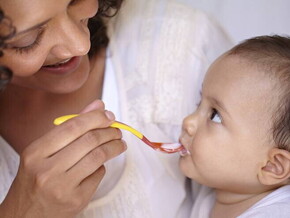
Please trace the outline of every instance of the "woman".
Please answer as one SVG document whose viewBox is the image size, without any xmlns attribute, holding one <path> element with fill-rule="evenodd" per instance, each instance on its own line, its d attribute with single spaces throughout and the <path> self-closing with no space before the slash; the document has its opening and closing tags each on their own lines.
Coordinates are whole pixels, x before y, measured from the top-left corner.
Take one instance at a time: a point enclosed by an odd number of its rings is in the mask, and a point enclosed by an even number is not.
<svg viewBox="0 0 290 218">
<path fill-rule="evenodd" d="M 8 1 L 1 1 L 1 6 L 10 18 L 17 29 L 16 36 L 6 41 L 5 55 L 1 58 L 1 62 L 12 69 L 14 74 L 12 81 L 1 94 L 1 122 L 7 126 L 1 126 L 1 136 L 7 140 L 14 150 L 1 138 L 1 174 L 0 178 L 1 188 L 1 202 L 5 198 L 1 204 L 0 211 L 1 217 L 73 217 L 88 203 L 104 174 L 103 162 L 120 153 L 125 149 L 124 143 L 120 140 L 121 136 L 120 131 L 107 128 L 115 117 L 108 111 L 104 111 L 104 107 L 101 102 L 95 102 L 91 107 L 97 109 L 88 117 L 60 128 L 49 131 L 51 125 L 42 130 L 49 132 L 38 138 L 37 134 L 43 134 L 33 129 L 24 133 L 25 127 L 20 124 L 25 120 L 19 120 L 14 123 L 10 116 L 14 113 L 19 118 L 19 113 L 10 108 L 15 103 L 26 98 L 28 93 L 21 92 L 32 88 L 35 95 L 31 93 L 31 101 L 42 103 L 33 98 L 41 93 L 45 93 L 42 97 L 46 99 L 45 95 L 51 91 L 50 86 L 43 85 L 37 86 L 48 90 L 44 92 L 37 88 L 33 89 L 35 85 L 40 84 L 44 81 L 52 82 L 58 80 L 67 81 L 68 87 L 75 88 L 74 78 L 70 79 L 73 67 L 80 71 L 84 68 L 70 64 L 54 67 L 54 73 L 62 71 L 62 75 L 54 76 L 42 69 L 37 72 L 33 70 L 21 68 L 27 66 L 36 67 L 40 58 L 34 57 L 35 62 L 26 64 L 25 57 L 30 57 L 28 51 L 38 44 L 40 29 L 38 21 L 25 21 L 26 16 L 21 17 L 25 22 L 19 21 L 18 16 L 22 9 L 27 13 L 34 12 L 39 9 L 39 5 L 31 6 L 29 2 L 17 1 L 11 6 Z M 81 9 L 88 9 L 78 17 L 80 25 L 74 25 L 84 29 L 77 30 L 73 29 L 77 33 L 88 33 L 85 27 L 89 17 L 94 15 L 98 7 L 94 0 Z M 47 18 L 51 20 L 47 25 L 55 24 L 64 21 L 62 15 L 67 11 L 63 9 L 71 7 L 75 10 L 73 1 L 69 6 L 60 7 L 64 11 L 52 11 L 48 14 L 40 15 L 39 18 Z M 53 61 L 57 58 L 62 58 L 63 52 L 55 55 L 48 55 L 47 61 Z M 87 53 L 81 45 L 79 53 L 74 49 L 69 55 Z M 69 14 L 73 19 L 65 20 L 78 23 L 74 12 Z M 23 7 L 22 3 L 26 3 L 33 10 L 30 11 Z M 11 132 L 11 126 L 23 128 L 20 132 L 16 129 Z M 83 58 L 78 65 L 83 66 L 84 62 L 89 60 Z M 100 135 L 97 141 L 91 141 L 96 135 Z M 49 75 L 42 80 L 43 72 Z M 19 109 L 23 109 L 28 105 L 22 104 Z M 58 49 L 57 43 L 53 45 L 53 49 Z M 10 189 L 9 187 L 16 174 L 16 177 Z M 45 6 L 52 6 L 50 1 Z M 22 95 L 12 97 L 11 94 Z M 54 29 L 50 26 L 47 31 Z M 31 126 L 36 125 L 32 120 Z M 94 130 L 101 127 L 103 130 Z M 26 135 L 31 131 L 32 135 Z M 20 166 L 19 161 L 18 152 L 20 156 Z M 39 42 L 39 46 L 44 45 Z M 28 116 L 25 112 L 24 116 Z M 17 142 L 13 140 L 17 138 Z M 18 164 L 19 169 L 17 174 Z"/>
<path fill-rule="evenodd" d="M 106 175 L 98 187 L 103 172 L 102 163 L 126 150 L 119 131 L 106 128 L 115 118 L 136 127 L 151 139 L 157 141 L 173 141 L 177 139 L 179 126 L 183 116 L 192 111 L 199 99 L 199 85 L 209 61 L 228 47 L 228 40 L 218 26 L 202 13 L 170 1 L 161 0 L 133 1 L 127 0 L 118 14 L 108 22 L 109 46 L 105 50 L 106 38 L 96 35 L 91 37 L 92 47 L 89 60 L 87 55 L 90 45 L 87 25 L 88 21 L 104 3 L 105 12 L 110 2 L 118 7 L 119 1 L 77 0 L 37 0 L 32 3 L 28 0 L 15 0 L 12 5 L 9 0 L 1 0 L 0 5 L 11 18 L 17 29 L 17 36 L 8 42 L 11 48 L 6 50 L 1 62 L 12 68 L 14 77 L 0 97 L 1 104 L 0 117 L 1 146 L 8 166 L 11 162 L 5 183 L 7 192 L 15 174 L 16 177 L 6 197 L 4 192 L 0 211 L 17 211 L 21 214 L 31 212 L 30 217 L 48 216 L 55 217 L 71 217 L 77 214 L 81 217 L 185 217 L 189 214 L 191 202 L 186 192 L 185 179 L 178 170 L 178 155 L 169 155 L 156 152 L 147 147 L 130 134 L 123 133 L 128 146 L 127 152 L 106 163 Z M 54 118 L 67 114 L 76 113 L 81 111 L 85 114 L 56 127 L 52 125 Z M 99 24 L 89 23 L 92 33 L 97 30 L 103 32 Z M 102 99 L 106 105 L 115 115 L 104 110 L 104 106 L 94 99 Z M 184 102 L 183 93 L 191 93 L 192 102 Z M 81 184 L 87 184 L 86 188 L 80 189 Z M 20 156 L 20 164 L 17 175 L 18 161 Z"/>
</svg>

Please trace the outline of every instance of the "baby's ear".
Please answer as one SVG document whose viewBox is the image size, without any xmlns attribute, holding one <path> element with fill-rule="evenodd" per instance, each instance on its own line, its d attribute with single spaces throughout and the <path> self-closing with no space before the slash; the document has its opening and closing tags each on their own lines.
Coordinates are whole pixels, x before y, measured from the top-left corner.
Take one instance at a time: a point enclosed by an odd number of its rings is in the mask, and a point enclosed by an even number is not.
<svg viewBox="0 0 290 218">
<path fill-rule="evenodd" d="M 258 177 L 260 181 L 263 185 L 275 185 L 282 184 L 286 182 L 290 179 L 290 152 L 285 150 L 276 148 L 272 148 L 269 152 L 269 158 L 266 164 L 261 169 L 259 173 Z"/>
</svg>

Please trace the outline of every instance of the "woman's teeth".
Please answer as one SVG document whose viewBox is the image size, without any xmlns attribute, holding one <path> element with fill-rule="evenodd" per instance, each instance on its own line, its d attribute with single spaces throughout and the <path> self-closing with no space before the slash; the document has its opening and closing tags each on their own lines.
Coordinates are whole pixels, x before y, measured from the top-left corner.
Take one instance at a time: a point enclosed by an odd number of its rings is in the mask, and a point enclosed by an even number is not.
<svg viewBox="0 0 290 218">
<path fill-rule="evenodd" d="M 52 65 L 46 65 L 43 67 L 57 67 L 62 65 L 70 61 L 72 58 L 67 59 L 65 60 Z"/>
</svg>

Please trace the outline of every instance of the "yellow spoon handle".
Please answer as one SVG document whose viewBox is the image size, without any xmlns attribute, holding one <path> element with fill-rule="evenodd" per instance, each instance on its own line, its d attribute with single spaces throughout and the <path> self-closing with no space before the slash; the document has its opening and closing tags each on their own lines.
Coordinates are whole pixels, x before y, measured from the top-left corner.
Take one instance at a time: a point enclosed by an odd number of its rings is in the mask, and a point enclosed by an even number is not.
<svg viewBox="0 0 290 218">
<path fill-rule="evenodd" d="M 133 128 L 127 125 L 117 121 L 110 125 L 110 127 L 122 129 L 126 130 L 130 132 L 136 136 L 141 139 L 143 138 L 143 134 L 140 133 L 140 132 Z M 68 120 L 77 116 L 79 115 L 77 114 L 72 114 L 70 115 L 66 115 L 56 118 L 53 123 L 55 124 L 53 125 L 59 125 Z"/>
<path fill-rule="evenodd" d="M 110 127 L 122 129 L 126 130 L 130 132 L 142 140 L 143 136 L 144 135 L 140 133 L 140 132 L 133 128 L 127 125 L 117 121 L 113 123 L 110 126 Z"/>
<path fill-rule="evenodd" d="M 75 117 L 79 115 L 77 114 L 72 114 L 70 115 L 66 115 L 56 118 L 53 123 L 55 124 L 53 125 L 59 125 L 66 121 Z"/>
</svg>

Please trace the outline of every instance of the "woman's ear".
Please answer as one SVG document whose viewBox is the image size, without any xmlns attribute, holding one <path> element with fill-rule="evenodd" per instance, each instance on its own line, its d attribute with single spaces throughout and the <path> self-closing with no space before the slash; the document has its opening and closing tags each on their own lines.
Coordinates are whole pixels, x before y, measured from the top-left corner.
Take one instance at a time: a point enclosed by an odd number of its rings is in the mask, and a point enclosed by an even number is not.
<svg viewBox="0 0 290 218">
<path fill-rule="evenodd" d="M 259 181 L 264 185 L 276 185 L 280 184 L 285 183 L 289 180 L 290 180 L 290 152 L 282 149 L 276 148 L 272 148 L 269 152 L 268 160 L 267 161 L 265 165 L 261 167 L 258 177 Z"/>
</svg>

